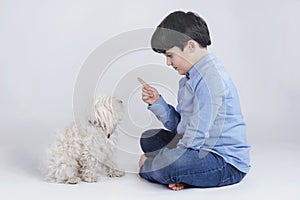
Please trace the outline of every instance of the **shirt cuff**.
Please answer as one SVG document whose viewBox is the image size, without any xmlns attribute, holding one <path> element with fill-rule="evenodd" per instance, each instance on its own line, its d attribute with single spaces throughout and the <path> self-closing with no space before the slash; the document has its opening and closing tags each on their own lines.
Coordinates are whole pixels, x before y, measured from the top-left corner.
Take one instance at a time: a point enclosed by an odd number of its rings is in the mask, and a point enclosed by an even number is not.
<svg viewBox="0 0 300 200">
<path fill-rule="evenodd" d="M 160 96 L 160 98 L 154 103 L 150 105 L 149 104 L 147 108 L 155 114 L 160 121 L 165 122 L 167 119 L 167 111 L 169 107 L 168 105 L 162 96 Z"/>
<path fill-rule="evenodd" d="M 151 110 L 155 110 L 158 105 L 164 105 L 165 103 L 166 107 L 168 105 L 162 96 L 160 94 L 160 97 L 152 104 L 148 104 L 148 109 Z"/>
</svg>

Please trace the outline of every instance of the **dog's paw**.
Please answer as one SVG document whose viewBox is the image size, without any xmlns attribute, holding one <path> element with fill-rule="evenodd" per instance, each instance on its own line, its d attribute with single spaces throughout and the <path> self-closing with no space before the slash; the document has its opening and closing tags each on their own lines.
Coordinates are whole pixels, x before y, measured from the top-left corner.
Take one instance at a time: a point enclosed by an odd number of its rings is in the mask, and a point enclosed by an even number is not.
<svg viewBox="0 0 300 200">
<path fill-rule="evenodd" d="M 76 184 L 80 182 L 82 180 L 78 177 L 73 177 L 69 179 L 64 181 L 64 183 L 69 184 Z"/>
<path fill-rule="evenodd" d="M 90 183 L 93 183 L 98 181 L 98 177 L 96 176 L 92 176 L 94 177 L 82 177 L 83 181 Z"/>
<path fill-rule="evenodd" d="M 123 171 L 113 169 L 109 169 L 107 172 L 107 175 L 110 177 L 121 177 L 125 175 L 125 172 Z"/>
<path fill-rule="evenodd" d="M 125 173 L 124 171 L 115 170 L 115 174 L 114 172 L 115 177 L 122 177 L 126 174 Z"/>
</svg>

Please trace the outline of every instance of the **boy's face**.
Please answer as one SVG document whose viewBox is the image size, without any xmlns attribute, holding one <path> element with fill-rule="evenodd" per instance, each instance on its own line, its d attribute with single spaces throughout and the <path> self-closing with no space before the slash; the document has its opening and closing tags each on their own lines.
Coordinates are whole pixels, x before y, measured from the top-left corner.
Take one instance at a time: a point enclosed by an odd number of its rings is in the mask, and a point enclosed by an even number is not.
<svg viewBox="0 0 300 200">
<path fill-rule="evenodd" d="M 164 54 L 166 57 L 166 63 L 168 66 L 172 66 L 180 75 L 185 75 L 190 69 L 193 65 L 190 61 L 189 63 L 189 53 L 187 47 L 184 48 L 183 51 L 178 47 L 175 46 L 165 52 Z"/>
</svg>

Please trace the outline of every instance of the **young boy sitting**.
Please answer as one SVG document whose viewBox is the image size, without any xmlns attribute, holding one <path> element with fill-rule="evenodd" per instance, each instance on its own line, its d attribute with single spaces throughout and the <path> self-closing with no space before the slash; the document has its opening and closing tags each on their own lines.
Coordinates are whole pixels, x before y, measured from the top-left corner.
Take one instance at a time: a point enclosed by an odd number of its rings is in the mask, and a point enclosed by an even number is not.
<svg viewBox="0 0 300 200">
<path fill-rule="evenodd" d="M 176 108 L 168 104 L 155 88 L 148 85 L 139 77 L 139 81 L 143 84 L 142 95 L 142 100 L 148 104 L 148 109 L 153 112 L 162 123 L 166 129 L 154 129 L 146 131 L 141 135 L 140 144 L 144 153 L 141 157 L 139 163 L 141 177 L 150 181 L 166 185 L 173 190 L 180 190 L 186 187 L 216 187 L 230 185 L 240 182 L 250 169 L 249 152 L 250 148 L 246 140 L 246 127 L 241 110 L 238 94 L 235 86 L 222 64 L 215 55 L 208 52 L 207 48 L 211 43 L 208 27 L 204 20 L 193 12 L 176 11 L 168 15 L 158 26 L 151 39 L 151 46 L 154 51 L 165 55 L 167 65 L 173 67 L 180 75 L 184 75 L 179 82 L 178 101 Z"/>
</svg>

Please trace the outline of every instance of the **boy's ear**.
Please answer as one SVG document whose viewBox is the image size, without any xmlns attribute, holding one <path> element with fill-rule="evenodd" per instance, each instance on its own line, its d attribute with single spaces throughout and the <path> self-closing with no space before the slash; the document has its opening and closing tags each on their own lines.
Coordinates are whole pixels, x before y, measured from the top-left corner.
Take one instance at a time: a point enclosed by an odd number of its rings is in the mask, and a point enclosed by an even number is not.
<svg viewBox="0 0 300 200">
<path fill-rule="evenodd" d="M 197 44 L 198 45 L 196 41 L 192 40 L 189 40 L 187 43 L 187 47 L 189 51 L 190 52 L 194 52 L 196 48 Z"/>
</svg>

